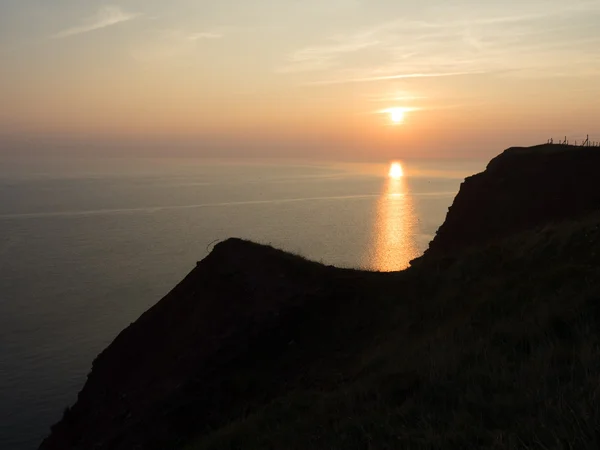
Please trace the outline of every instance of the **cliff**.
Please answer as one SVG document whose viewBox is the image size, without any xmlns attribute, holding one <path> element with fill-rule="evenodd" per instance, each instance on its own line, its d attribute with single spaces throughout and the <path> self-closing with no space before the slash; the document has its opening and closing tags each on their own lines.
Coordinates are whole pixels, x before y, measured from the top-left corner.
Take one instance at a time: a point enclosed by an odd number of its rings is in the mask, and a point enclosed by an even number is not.
<svg viewBox="0 0 600 450">
<path fill-rule="evenodd" d="M 272 248 L 237 239 L 230 239 L 216 245 L 214 249 L 175 289 L 121 333 L 95 360 L 89 377 L 74 406 L 66 412 L 62 421 L 53 428 L 51 436 L 42 444 L 41 449 L 96 448 L 100 449 L 165 448 L 191 433 L 218 427 L 254 403 L 259 404 L 272 398 L 304 375 L 305 366 L 323 357 L 331 348 L 313 341 L 336 321 L 342 310 L 351 310 L 356 289 L 362 292 L 371 275 L 323 266 Z M 297 344 L 311 342 L 311 352 L 307 353 Z M 332 357 L 327 364 L 339 363 Z"/>
<path fill-rule="evenodd" d="M 557 144 L 549 144 L 526 148 L 517 147 L 508 149 L 491 161 L 484 172 L 465 179 L 444 221 L 425 254 L 429 256 L 436 256 L 456 254 L 468 247 L 475 246 L 525 230 L 567 219 L 576 219 L 600 208 L 599 174 L 600 170 L 600 149 L 593 147 L 580 147 Z"/>
<path fill-rule="evenodd" d="M 595 150 L 543 145 L 532 149 L 509 149 L 489 164 L 485 172 L 466 180 L 427 254 L 413 267 L 400 273 L 384 274 L 339 269 L 318 264 L 272 248 L 237 239 L 221 242 L 178 286 L 120 334 L 98 357 L 76 402 L 41 445 L 40 449 L 170 449 L 493 448 L 596 448 L 600 440 L 600 407 L 596 397 L 600 363 L 600 215 L 596 212 L 600 182 L 593 182 Z"/>
</svg>

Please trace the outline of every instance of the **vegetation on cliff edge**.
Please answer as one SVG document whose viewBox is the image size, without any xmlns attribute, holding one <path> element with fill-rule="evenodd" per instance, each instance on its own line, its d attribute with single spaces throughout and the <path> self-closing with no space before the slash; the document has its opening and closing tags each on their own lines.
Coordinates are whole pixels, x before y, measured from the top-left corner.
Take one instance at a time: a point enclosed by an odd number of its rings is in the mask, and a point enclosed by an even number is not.
<svg viewBox="0 0 600 450">
<path fill-rule="evenodd" d="M 249 404 L 235 419 L 188 442 L 185 450 L 232 449 L 366 449 L 403 448 L 407 449 L 526 448 L 600 448 L 600 410 L 598 401 L 600 373 L 600 216 L 591 216 L 586 221 L 570 222 L 534 230 L 473 250 L 459 257 L 428 260 L 381 283 L 371 278 L 352 294 L 365 301 L 352 301 L 339 321 L 311 330 L 319 335 L 288 342 L 287 359 L 313 352 L 323 355 L 305 368 L 310 383 L 295 382 L 282 394 L 264 404 Z M 236 373 L 236 392 L 240 395 L 262 381 L 264 367 Z M 344 364 L 329 364 L 333 359 Z"/>
</svg>

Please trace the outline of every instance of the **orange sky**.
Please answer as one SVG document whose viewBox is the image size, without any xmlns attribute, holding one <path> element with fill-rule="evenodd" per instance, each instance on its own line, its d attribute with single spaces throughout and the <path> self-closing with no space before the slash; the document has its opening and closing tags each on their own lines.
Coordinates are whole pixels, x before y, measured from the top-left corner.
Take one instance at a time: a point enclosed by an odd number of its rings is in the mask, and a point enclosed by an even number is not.
<svg viewBox="0 0 600 450">
<path fill-rule="evenodd" d="M 8 0 L 0 5 L 0 148 L 3 153 L 15 151 L 14 142 L 51 142 L 70 143 L 70 151 L 86 152 L 84 143 L 106 144 L 136 154 L 152 153 L 223 154 L 237 156 L 306 156 L 333 159 L 374 159 L 417 157 L 489 157 L 507 146 L 540 143 L 552 136 L 579 139 L 588 133 L 599 140 L 597 124 L 600 117 L 600 27 L 600 1 L 527 0 L 518 3 L 457 1 L 387 2 L 292 0 L 241 3 L 229 0 L 210 5 L 192 1 L 128 0 L 117 5 L 61 0 L 46 5 L 34 0 Z M 406 111 L 403 123 L 394 124 L 385 110 L 403 107 Z"/>
</svg>

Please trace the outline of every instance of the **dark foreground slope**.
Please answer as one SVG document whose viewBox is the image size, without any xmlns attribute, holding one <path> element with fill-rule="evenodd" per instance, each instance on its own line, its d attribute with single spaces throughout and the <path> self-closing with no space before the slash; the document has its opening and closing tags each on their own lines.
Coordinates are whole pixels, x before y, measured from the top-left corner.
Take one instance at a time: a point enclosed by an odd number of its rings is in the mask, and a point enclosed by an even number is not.
<svg viewBox="0 0 600 450">
<path fill-rule="evenodd" d="M 592 194 L 588 204 L 562 216 L 536 222 L 533 228 L 524 225 L 502 239 L 494 235 L 478 246 L 465 245 L 459 256 L 432 252 L 410 269 L 393 275 L 334 269 L 271 248 L 236 239 L 221 243 L 175 289 L 128 328 L 98 357 L 78 400 L 40 448 L 45 449 L 171 449 L 438 448 L 597 448 L 600 443 L 600 415 L 598 383 L 600 376 L 600 222 Z M 510 185 L 502 184 L 506 197 L 498 204 L 507 216 L 522 199 Z M 555 153 L 544 152 L 539 158 L 563 157 L 559 148 Z M 577 173 L 577 162 L 560 168 Z M 480 178 L 497 176 L 490 169 Z M 521 166 L 515 161 L 511 171 L 518 172 Z M 468 195 L 466 182 L 460 194 Z"/>
<path fill-rule="evenodd" d="M 275 249 L 236 239 L 231 239 L 218 245 L 175 289 L 121 333 L 109 347 L 98 356 L 76 403 L 53 429 L 51 436 L 41 445 L 42 449 L 135 448 L 169 449 L 191 435 L 215 429 L 284 393 L 292 387 L 313 384 L 334 385 L 351 365 L 347 361 L 353 357 L 349 350 L 364 346 L 361 329 L 369 325 L 354 323 L 359 303 L 368 298 L 372 283 L 378 284 L 382 276 L 327 267 Z M 324 335 L 331 336 L 326 342 L 321 339 Z M 332 371 L 329 377 L 325 367 Z"/>
<path fill-rule="evenodd" d="M 600 449 L 600 410 L 598 382 L 600 378 L 600 217 L 585 223 L 572 223 L 521 236 L 469 253 L 440 271 L 434 261 L 417 271 L 410 269 L 390 298 L 379 292 L 353 320 L 360 324 L 362 315 L 369 317 L 371 307 L 383 309 L 388 315 L 369 330 L 369 345 L 356 349 L 356 365 L 351 376 L 342 377 L 336 386 L 310 386 L 292 390 L 259 408 L 245 413 L 232 423 L 194 440 L 185 450 L 248 449 L 543 449 Z"/>
</svg>

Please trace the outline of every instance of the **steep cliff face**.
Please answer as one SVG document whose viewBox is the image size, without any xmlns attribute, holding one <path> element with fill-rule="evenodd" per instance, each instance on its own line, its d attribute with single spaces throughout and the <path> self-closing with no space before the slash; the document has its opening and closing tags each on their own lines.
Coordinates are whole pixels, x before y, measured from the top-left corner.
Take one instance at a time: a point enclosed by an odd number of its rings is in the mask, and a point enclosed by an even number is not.
<svg viewBox="0 0 600 450">
<path fill-rule="evenodd" d="M 448 212 L 445 220 L 425 253 L 426 257 L 455 254 L 469 248 L 528 229 L 553 222 L 580 217 L 592 211 L 600 210 L 600 149 L 591 147 L 579 147 L 555 144 L 524 148 L 510 148 L 492 160 L 484 172 L 467 178 L 461 186 L 460 190 Z"/>
<path fill-rule="evenodd" d="M 311 354 L 297 354 L 295 343 L 310 341 L 313 333 L 330 326 L 332 316 L 342 307 L 348 308 L 357 285 L 374 275 L 327 267 L 269 247 L 237 239 L 230 239 L 216 245 L 212 252 L 171 292 L 121 333 L 95 360 L 90 375 L 74 406 L 67 411 L 40 448 L 44 450 L 89 449 L 164 449 L 195 433 L 222 425 L 232 413 L 238 414 L 254 402 L 264 402 L 302 375 L 305 364 L 321 357 L 318 345 Z"/>
<path fill-rule="evenodd" d="M 77 401 L 42 444 L 41 450 L 275 449 L 390 448 L 598 448 L 600 419 L 596 385 L 600 374 L 600 231 L 600 184 L 596 173 L 600 163 L 600 150 L 556 145 L 510 149 L 490 162 L 485 172 L 467 179 L 425 257 L 408 270 L 398 273 L 382 274 L 332 268 L 262 245 L 233 238 L 221 243 L 173 290 L 126 329 L 97 358 Z"/>
</svg>

